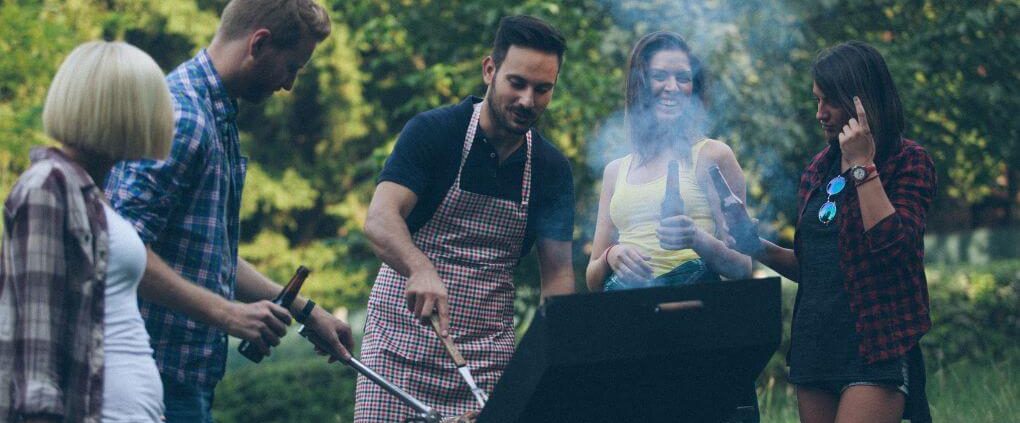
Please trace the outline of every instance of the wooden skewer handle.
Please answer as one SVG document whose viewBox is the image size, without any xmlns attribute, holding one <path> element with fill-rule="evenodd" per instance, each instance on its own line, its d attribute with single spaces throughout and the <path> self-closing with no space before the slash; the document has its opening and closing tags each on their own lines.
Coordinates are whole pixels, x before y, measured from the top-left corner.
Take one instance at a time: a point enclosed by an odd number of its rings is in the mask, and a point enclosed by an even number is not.
<svg viewBox="0 0 1020 423">
<path fill-rule="evenodd" d="M 443 337 L 442 335 L 438 314 L 432 314 L 429 319 L 432 327 L 437 336 L 443 344 L 447 352 L 453 360 L 457 367 L 466 366 L 467 362 L 456 347 L 453 341 L 452 337 Z"/>
<path fill-rule="evenodd" d="M 705 306 L 701 300 L 687 300 L 689 301 L 667 302 L 658 304 L 654 309 L 655 313 L 664 313 L 679 312 L 702 309 Z"/>
</svg>

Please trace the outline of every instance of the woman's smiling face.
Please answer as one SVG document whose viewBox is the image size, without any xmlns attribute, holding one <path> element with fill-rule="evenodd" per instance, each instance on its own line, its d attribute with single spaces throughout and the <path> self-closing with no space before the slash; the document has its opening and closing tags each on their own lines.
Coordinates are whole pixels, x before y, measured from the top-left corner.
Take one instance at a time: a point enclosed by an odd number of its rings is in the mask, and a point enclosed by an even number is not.
<svg viewBox="0 0 1020 423">
<path fill-rule="evenodd" d="M 693 76 L 689 58 L 687 54 L 680 50 L 670 49 L 656 52 L 649 61 L 648 74 L 649 87 L 651 96 L 650 101 L 658 122 L 672 122 L 680 117 L 690 100 L 693 90 Z"/>
</svg>

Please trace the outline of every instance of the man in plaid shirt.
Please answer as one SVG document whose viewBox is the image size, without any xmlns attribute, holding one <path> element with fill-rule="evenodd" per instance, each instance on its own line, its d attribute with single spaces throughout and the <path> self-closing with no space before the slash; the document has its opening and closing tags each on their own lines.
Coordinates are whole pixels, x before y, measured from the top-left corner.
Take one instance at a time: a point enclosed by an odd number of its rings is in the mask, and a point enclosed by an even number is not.
<svg viewBox="0 0 1020 423">
<path fill-rule="evenodd" d="M 227 315 L 227 332 L 236 335 L 245 333 L 243 328 L 229 325 L 253 314 L 270 323 L 248 339 L 265 354 L 286 331 L 287 312 L 269 302 L 282 289 L 238 256 L 239 214 L 247 159 L 241 155 L 236 121 L 237 98 L 260 103 L 280 89 L 290 90 L 298 72 L 307 63 L 316 45 L 330 34 L 330 22 L 326 11 L 312 0 L 233 0 L 225 7 L 218 30 L 210 46 L 166 77 L 174 100 L 176 128 L 170 157 L 164 161 L 126 161 L 116 166 L 107 183 L 107 194 L 117 211 L 134 224 L 144 242 L 159 256 L 150 255 L 145 277 L 169 279 L 183 277 L 230 300 L 256 303 L 236 308 L 234 316 Z M 211 421 L 211 403 L 215 384 L 223 377 L 226 358 L 227 334 L 187 315 L 144 300 L 141 308 L 163 382 L 167 422 Z M 304 322 L 331 346 L 333 357 L 346 357 L 353 342 L 349 326 L 306 299 L 298 298 L 288 311 L 300 322 Z"/>
</svg>

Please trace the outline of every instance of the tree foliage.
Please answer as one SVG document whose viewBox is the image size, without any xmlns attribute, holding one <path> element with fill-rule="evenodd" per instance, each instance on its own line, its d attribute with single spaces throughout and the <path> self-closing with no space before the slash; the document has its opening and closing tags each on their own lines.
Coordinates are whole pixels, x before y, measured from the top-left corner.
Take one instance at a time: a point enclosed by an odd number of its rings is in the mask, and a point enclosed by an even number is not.
<svg viewBox="0 0 1020 423">
<path fill-rule="evenodd" d="M 588 0 L 503 2 L 494 0 L 328 0 L 334 32 L 318 49 L 291 92 L 280 94 L 260 105 L 243 104 L 239 119 L 243 147 L 252 164 L 242 206 L 243 255 L 280 282 L 301 262 L 314 268 L 308 291 L 326 306 L 363 305 L 378 264 L 361 230 L 376 178 L 403 124 L 416 113 L 484 93 L 480 67 L 501 16 L 526 12 L 549 20 L 568 37 L 568 50 L 552 104 L 540 124 L 541 130 L 571 160 L 577 189 L 576 262 L 581 270 L 592 233 L 602 167 L 627 147 L 619 129 L 626 56 L 636 39 L 650 30 L 667 29 L 682 33 L 707 64 L 711 77 L 711 135 L 731 145 L 748 175 L 751 208 L 788 240 L 795 215 L 795 184 L 805 163 L 822 146 L 810 93 L 809 65 L 819 49 L 847 39 L 862 39 L 875 45 L 886 57 L 907 107 L 910 137 L 920 140 L 936 158 L 941 187 L 939 208 L 932 219 L 952 222 L 961 209 L 997 201 L 1011 214 L 1020 184 L 1018 126 L 1007 112 L 1018 107 L 1018 2 L 1014 0 L 959 2 L 944 0 L 870 1 L 721 0 L 705 1 L 655 0 Z M 0 193 L 4 195 L 27 164 L 28 147 L 51 142 L 41 132 L 40 115 L 47 85 L 63 57 L 78 43 L 94 38 L 124 39 L 148 51 L 167 72 L 211 41 L 224 0 L 69 0 L 0 0 Z M 537 267 L 529 260 L 518 274 L 520 284 L 535 287 Z"/>
</svg>

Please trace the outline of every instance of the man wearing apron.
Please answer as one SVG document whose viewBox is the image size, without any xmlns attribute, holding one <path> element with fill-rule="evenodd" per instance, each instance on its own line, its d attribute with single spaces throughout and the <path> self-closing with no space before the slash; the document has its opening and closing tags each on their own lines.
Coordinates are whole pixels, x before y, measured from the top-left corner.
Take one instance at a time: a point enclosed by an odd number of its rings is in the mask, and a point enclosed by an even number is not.
<svg viewBox="0 0 1020 423">
<path fill-rule="evenodd" d="M 573 219 L 573 189 L 570 168 L 564 156 L 532 129 L 552 97 L 564 50 L 564 38 L 545 22 L 524 15 L 502 19 L 491 55 L 483 60 L 483 78 L 488 87 L 485 98 L 469 97 L 459 104 L 424 112 L 407 123 L 380 177 L 364 230 L 383 263 L 371 293 L 361 359 L 371 368 L 448 418 L 479 408 L 426 319 L 437 312 L 444 335 L 451 337 L 466 359 L 479 385 L 490 394 L 514 350 L 513 304 L 514 300 L 513 272 L 523 254 L 537 243 L 543 297 L 574 292 L 571 247 Z M 358 377 L 355 422 L 401 422 L 414 412 L 370 381 Z"/>
</svg>

